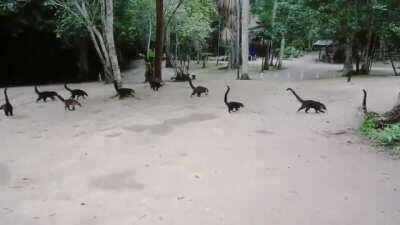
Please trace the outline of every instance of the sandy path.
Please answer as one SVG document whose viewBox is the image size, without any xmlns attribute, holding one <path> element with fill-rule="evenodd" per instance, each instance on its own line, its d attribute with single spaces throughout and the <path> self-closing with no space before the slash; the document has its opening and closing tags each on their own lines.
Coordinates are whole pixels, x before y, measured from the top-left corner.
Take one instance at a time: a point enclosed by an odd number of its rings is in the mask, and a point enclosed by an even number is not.
<svg viewBox="0 0 400 225">
<path fill-rule="evenodd" d="M 104 225 L 127 224 L 209 225 L 213 224 L 250 225 L 270 224 L 281 225 L 400 225 L 400 162 L 370 147 L 355 133 L 361 116 L 357 108 L 360 104 L 361 88 L 368 88 L 370 95 L 369 106 L 375 110 L 382 111 L 394 103 L 400 81 L 394 77 L 356 78 L 352 84 L 345 83 L 343 78 L 304 81 L 286 81 L 270 73 L 251 81 L 233 81 L 233 73 L 210 68 L 203 70 L 193 70 L 200 78 L 195 82 L 210 87 L 210 96 L 202 98 L 189 98 L 191 91 L 186 83 L 169 83 L 158 93 L 151 92 L 149 87 L 139 83 L 126 84 L 136 90 L 140 99 L 117 100 L 108 98 L 114 93 L 112 87 L 93 83 L 74 85 L 88 90 L 91 99 L 84 102 L 84 107 L 76 112 L 65 112 L 60 102 L 35 104 L 31 86 L 10 89 L 17 116 L 11 119 L 0 117 L 1 144 L 0 159 L 0 224 L 33 225 Z M 284 89 L 291 86 L 304 97 L 311 97 L 327 103 L 328 114 L 294 113 L 300 104 Z M 335 65 L 322 66 L 309 63 L 306 68 L 299 66 L 281 72 L 291 72 L 293 79 L 297 80 L 302 68 L 306 77 L 315 73 L 334 75 L 341 66 Z M 222 101 L 226 83 L 232 86 L 231 99 L 243 101 L 247 107 L 241 112 L 229 115 Z M 62 94 L 66 94 L 61 85 L 41 88 L 59 90 Z M 138 77 L 130 77 L 136 72 L 132 71 L 126 76 L 133 81 L 141 81 Z M 304 58 L 290 63 L 301 65 Z M 259 76 L 254 66 L 253 78 Z"/>
</svg>

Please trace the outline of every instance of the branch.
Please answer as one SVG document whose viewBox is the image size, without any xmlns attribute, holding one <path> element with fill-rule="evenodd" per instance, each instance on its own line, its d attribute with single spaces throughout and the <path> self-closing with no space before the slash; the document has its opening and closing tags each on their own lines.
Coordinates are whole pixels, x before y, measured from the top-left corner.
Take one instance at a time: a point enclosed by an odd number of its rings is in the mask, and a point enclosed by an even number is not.
<svg viewBox="0 0 400 225">
<path fill-rule="evenodd" d="M 81 16 L 72 10 L 71 7 L 67 6 L 67 3 L 55 0 L 54 0 L 51 2 L 55 5 L 65 9 L 66 10 L 73 16 L 77 18 L 83 25 L 87 26 L 88 24 L 86 20 L 82 19 L 82 16 Z"/>
<path fill-rule="evenodd" d="M 175 14 L 184 1 L 185 0 L 180 0 L 179 2 L 173 11 L 168 19 L 166 25 L 165 23 L 165 28 L 168 27 L 168 26 L 170 23 Z"/>
</svg>

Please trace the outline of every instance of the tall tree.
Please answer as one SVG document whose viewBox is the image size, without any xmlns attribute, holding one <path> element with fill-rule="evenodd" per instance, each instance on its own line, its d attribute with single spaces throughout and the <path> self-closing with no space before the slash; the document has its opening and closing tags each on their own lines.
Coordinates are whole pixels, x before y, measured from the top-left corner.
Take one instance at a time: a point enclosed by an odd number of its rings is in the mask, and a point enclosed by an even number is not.
<svg viewBox="0 0 400 225">
<path fill-rule="evenodd" d="M 163 0 L 156 0 L 156 33 L 155 54 L 155 78 L 162 80 L 162 69 L 163 49 L 163 42 L 164 34 L 163 36 L 164 30 L 164 17 Z"/>
<path fill-rule="evenodd" d="M 113 23 L 114 19 L 113 8 L 113 0 L 105 0 L 105 23 L 104 27 L 105 31 L 105 35 L 108 49 L 109 56 L 109 60 L 112 68 L 113 76 L 114 80 L 115 80 L 120 83 L 122 82 L 121 74 L 117 57 L 116 48 L 115 50 L 114 31 L 114 27 Z"/>
<path fill-rule="evenodd" d="M 242 42 L 241 46 L 242 58 L 242 68 L 241 72 L 242 72 L 240 79 L 243 80 L 249 80 L 250 78 L 248 74 L 248 67 L 249 47 L 249 34 L 248 30 L 249 18 L 249 0 L 242 0 L 242 13 L 241 20 L 242 30 L 241 28 L 242 36 Z"/>
<path fill-rule="evenodd" d="M 114 35 L 114 24 L 113 1 L 111 0 L 88 1 L 82 0 L 48 0 L 44 2 L 46 5 L 55 9 L 57 18 L 57 35 L 61 36 L 73 30 L 76 32 L 77 30 L 86 29 L 91 39 L 95 49 L 103 66 L 106 82 L 110 82 L 114 80 L 121 82 L 121 75 L 115 48 Z"/>
</svg>

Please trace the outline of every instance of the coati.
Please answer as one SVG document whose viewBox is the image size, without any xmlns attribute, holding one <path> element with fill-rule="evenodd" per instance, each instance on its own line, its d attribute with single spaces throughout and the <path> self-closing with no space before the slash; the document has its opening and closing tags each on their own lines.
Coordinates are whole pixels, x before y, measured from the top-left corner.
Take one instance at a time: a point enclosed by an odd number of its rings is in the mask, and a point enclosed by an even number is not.
<svg viewBox="0 0 400 225">
<path fill-rule="evenodd" d="M 57 92 L 51 91 L 46 91 L 40 92 L 35 84 L 35 88 L 34 86 L 35 91 L 38 95 L 38 97 L 36 101 L 37 102 L 41 100 L 44 100 L 42 101 L 47 102 L 47 98 L 51 98 L 54 102 L 56 95 L 57 97 Z"/>
<path fill-rule="evenodd" d="M 65 110 L 74 111 L 75 111 L 75 106 L 83 107 L 82 106 L 77 100 L 70 98 L 72 99 L 65 99 L 61 96 L 57 94 L 56 96 L 63 102 L 64 102 L 65 106 Z"/>
<path fill-rule="evenodd" d="M 239 108 L 244 107 L 244 104 L 240 102 L 228 102 L 227 97 L 230 90 L 230 88 L 231 87 L 227 86 L 227 89 L 225 93 L 224 100 L 225 103 L 228 108 L 228 112 L 231 113 L 231 111 L 235 111 L 234 112 L 239 110 Z"/>
<path fill-rule="evenodd" d="M 9 103 L 9 99 L 7 93 L 7 88 L 4 89 L 5 100 L 5 104 L 4 104 L 0 106 L 0 110 L 4 110 L 5 115 L 8 116 L 13 116 L 13 108 L 10 102 Z"/>
<path fill-rule="evenodd" d="M 292 88 L 288 88 L 285 90 L 290 91 L 293 93 L 293 94 L 302 105 L 301 106 L 297 111 L 299 111 L 303 109 L 305 109 L 305 112 L 308 113 L 309 109 L 312 108 L 314 109 L 316 113 L 323 112 L 321 113 L 325 113 L 324 109 L 325 110 L 327 110 L 326 106 L 322 103 L 317 101 L 311 100 L 304 100 L 299 96 L 297 94 Z"/>
<path fill-rule="evenodd" d="M 150 86 L 153 90 L 154 91 L 158 91 L 159 88 L 163 86 L 162 82 L 158 80 L 154 79 L 149 81 Z"/>
<path fill-rule="evenodd" d="M 88 96 L 87 92 L 83 91 L 85 90 L 77 89 L 71 89 L 66 85 L 68 84 L 64 84 L 65 89 L 69 91 L 71 94 L 71 99 L 75 99 L 75 97 L 78 101 L 81 96 L 84 100 L 86 96 L 87 98 Z"/>
<path fill-rule="evenodd" d="M 135 93 L 136 92 L 132 89 L 128 88 L 119 88 L 118 83 L 115 79 L 114 84 L 114 86 L 116 90 L 117 94 L 118 97 L 119 95 L 119 99 L 122 99 L 126 97 L 134 97 Z"/>
<path fill-rule="evenodd" d="M 193 91 L 190 97 L 194 96 L 192 95 L 197 95 L 197 97 L 201 97 L 201 94 L 204 93 L 206 95 L 208 95 L 209 90 L 206 87 L 200 86 L 195 87 L 192 82 L 192 79 L 188 78 L 190 79 L 188 80 L 191 88 L 192 88 Z"/>
</svg>

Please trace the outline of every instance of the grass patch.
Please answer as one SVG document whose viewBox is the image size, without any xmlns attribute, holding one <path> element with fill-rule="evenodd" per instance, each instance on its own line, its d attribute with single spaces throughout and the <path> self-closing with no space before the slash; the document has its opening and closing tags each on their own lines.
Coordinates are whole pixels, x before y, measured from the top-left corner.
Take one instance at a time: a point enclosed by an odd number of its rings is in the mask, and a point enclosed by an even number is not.
<svg viewBox="0 0 400 225">
<path fill-rule="evenodd" d="M 400 156 L 400 123 L 390 125 L 386 125 L 382 124 L 379 120 L 378 115 L 372 113 L 368 113 L 365 117 L 360 129 L 362 134 L 379 146 L 383 146 L 387 148 L 392 155 Z"/>
</svg>

